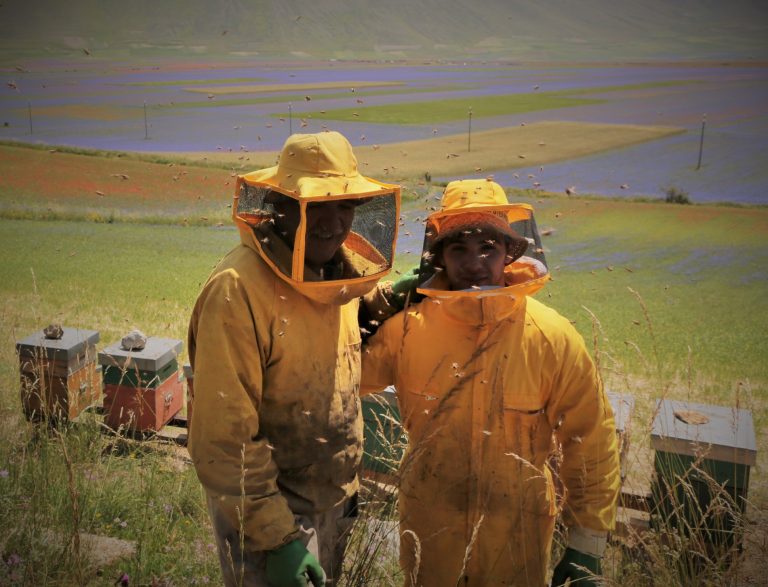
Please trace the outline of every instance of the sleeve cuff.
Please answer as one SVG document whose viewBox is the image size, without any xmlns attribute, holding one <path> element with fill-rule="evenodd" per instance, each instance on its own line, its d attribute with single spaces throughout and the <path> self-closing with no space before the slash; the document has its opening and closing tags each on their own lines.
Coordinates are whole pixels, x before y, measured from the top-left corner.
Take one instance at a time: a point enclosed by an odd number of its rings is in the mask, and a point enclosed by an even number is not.
<svg viewBox="0 0 768 587">
<path fill-rule="evenodd" d="M 602 557 L 607 543 L 607 532 L 603 531 L 597 531 L 581 527 L 571 527 L 569 531 L 569 537 L 568 546 L 574 550 L 597 557 Z"/>
</svg>

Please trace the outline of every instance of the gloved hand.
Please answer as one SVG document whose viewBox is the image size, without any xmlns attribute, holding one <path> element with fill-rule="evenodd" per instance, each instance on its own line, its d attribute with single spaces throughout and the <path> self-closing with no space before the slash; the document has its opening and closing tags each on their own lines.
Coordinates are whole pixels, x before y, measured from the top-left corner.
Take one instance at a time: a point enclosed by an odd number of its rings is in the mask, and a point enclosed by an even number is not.
<svg viewBox="0 0 768 587">
<path fill-rule="evenodd" d="M 314 587 L 322 587 L 325 583 L 325 574 L 317 559 L 306 548 L 299 540 L 295 540 L 275 550 L 266 553 L 266 575 L 269 585 L 273 587 L 307 587 L 307 576 Z"/>
<path fill-rule="evenodd" d="M 567 579 L 570 579 L 572 587 L 596 587 L 597 583 L 594 579 L 594 575 L 602 575 L 601 569 L 600 558 L 595 556 L 583 553 L 569 547 L 565 551 L 561 559 L 554 570 L 551 585 L 553 587 L 559 587 L 565 584 Z"/>
<path fill-rule="evenodd" d="M 387 301 L 399 311 L 405 307 L 406 299 L 413 303 L 418 302 L 423 297 L 416 292 L 420 277 L 419 266 L 417 265 L 401 275 L 391 286 L 393 296 L 387 296 Z"/>
</svg>

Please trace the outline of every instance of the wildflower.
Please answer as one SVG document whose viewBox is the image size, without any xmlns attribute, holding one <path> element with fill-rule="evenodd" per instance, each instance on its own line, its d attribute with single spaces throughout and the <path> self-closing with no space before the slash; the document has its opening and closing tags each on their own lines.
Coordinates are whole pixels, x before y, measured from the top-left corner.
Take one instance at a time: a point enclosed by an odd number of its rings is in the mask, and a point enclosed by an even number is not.
<svg viewBox="0 0 768 587">
<path fill-rule="evenodd" d="M 130 579 L 128 574 L 126 573 L 122 573 L 120 577 L 114 582 L 114 585 L 118 585 L 121 587 L 128 587 L 129 585 L 129 581 Z"/>
<path fill-rule="evenodd" d="M 0 478 L 6 478 L 10 475 L 9 474 L 8 470 L 4 469 L 2 470 L 0 470 Z"/>
<path fill-rule="evenodd" d="M 20 564 L 22 561 L 21 557 L 18 554 L 14 553 L 9 556 L 9 557 L 7 561 L 7 565 L 10 566 L 14 566 Z"/>
</svg>

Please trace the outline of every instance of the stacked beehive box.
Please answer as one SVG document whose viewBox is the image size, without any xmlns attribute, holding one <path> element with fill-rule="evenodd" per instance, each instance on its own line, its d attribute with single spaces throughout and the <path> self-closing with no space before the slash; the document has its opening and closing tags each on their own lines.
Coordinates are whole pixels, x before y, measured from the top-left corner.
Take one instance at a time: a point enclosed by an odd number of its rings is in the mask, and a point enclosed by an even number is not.
<svg viewBox="0 0 768 587">
<path fill-rule="evenodd" d="M 39 331 L 16 343 L 20 366 L 22 407 L 27 418 L 33 420 L 67 421 L 73 419 L 87 407 L 98 401 L 101 393 L 101 383 L 97 369 L 95 344 L 100 340 L 97 331 L 51 325 L 44 330 Z"/>
</svg>

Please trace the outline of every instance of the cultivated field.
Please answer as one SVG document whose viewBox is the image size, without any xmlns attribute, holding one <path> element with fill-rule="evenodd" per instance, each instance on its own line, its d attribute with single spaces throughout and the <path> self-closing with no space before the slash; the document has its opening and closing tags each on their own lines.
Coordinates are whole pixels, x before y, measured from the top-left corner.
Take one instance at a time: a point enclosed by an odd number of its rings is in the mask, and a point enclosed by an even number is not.
<svg viewBox="0 0 768 587">
<path fill-rule="evenodd" d="M 678 133 L 660 133 L 653 141 L 610 142 L 608 150 L 599 148 L 592 133 L 568 159 L 548 158 L 549 167 L 516 158 L 458 165 L 453 173 L 485 175 L 492 164 L 495 176 L 505 187 L 540 187 L 556 193 L 571 185 L 581 192 L 627 197 L 660 197 L 670 185 L 688 192 L 695 202 L 729 201 L 764 204 L 768 167 L 761 163 L 760 154 L 768 150 L 767 71 L 764 63 L 556 64 L 531 65 L 500 62 L 382 62 L 378 63 L 289 61 L 273 63 L 243 59 L 216 62 L 164 59 L 156 65 L 84 60 L 68 63 L 42 60 L 0 70 L 0 139 L 122 151 L 252 155 L 277 152 L 290 132 L 315 132 L 328 128 L 343 132 L 356 147 L 379 146 L 444 137 L 456 137 L 453 145 L 436 155 L 463 155 L 469 142 L 477 155 L 482 146 L 480 133 L 543 123 L 564 123 L 564 135 L 548 140 L 546 150 L 555 149 L 572 123 L 677 129 Z M 407 165 L 398 150 L 407 150 L 409 159 L 417 154 L 399 145 L 377 168 Z M 701 162 L 699 158 L 703 121 L 707 121 Z"/>
</svg>

